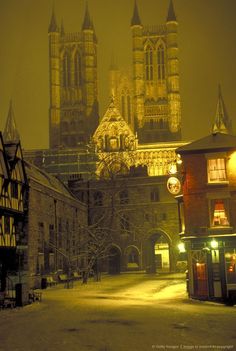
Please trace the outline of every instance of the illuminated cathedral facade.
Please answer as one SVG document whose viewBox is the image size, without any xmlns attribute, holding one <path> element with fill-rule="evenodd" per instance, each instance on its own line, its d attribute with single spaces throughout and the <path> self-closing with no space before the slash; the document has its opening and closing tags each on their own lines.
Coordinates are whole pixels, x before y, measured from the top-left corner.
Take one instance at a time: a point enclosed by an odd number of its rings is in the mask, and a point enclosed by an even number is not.
<svg viewBox="0 0 236 351">
<path fill-rule="evenodd" d="M 142 26 L 136 2 L 131 22 L 132 40 L 133 47 L 132 52 L 132 79 L 130 73 L 127 74 L 119 71 L 113 63 L 110 69 L 110 84 L 111 94 L 115 96 L 117 105 L 122 115 L 137 134 L 140 143 L 150 143 L 164 141 L 181 140 L 181 109 L 179 85 L 179 66 L 177 34 L 178 25 L 172 1 L 171 0 L 169 7 L 166 23 L 161 25 L 151 26 Z"/>
<path fill-rule="evenodd" d="M 50 131 L 50 149 L 61 148 L 72 148 L 77 147 L 82 144 L 86 144 L 98 125 L 98 104 L 97 81 L 97 40 L 93 24 L 87 7 L 85 13 L 82 29 L 80 33 L 65 33 L 63 25 L 59 30 L 56 20 L 55 15 L 53 10 L 48 32 L 49 40 L 49 57 L 50 89 L 49 125 Z"/>
</svg>

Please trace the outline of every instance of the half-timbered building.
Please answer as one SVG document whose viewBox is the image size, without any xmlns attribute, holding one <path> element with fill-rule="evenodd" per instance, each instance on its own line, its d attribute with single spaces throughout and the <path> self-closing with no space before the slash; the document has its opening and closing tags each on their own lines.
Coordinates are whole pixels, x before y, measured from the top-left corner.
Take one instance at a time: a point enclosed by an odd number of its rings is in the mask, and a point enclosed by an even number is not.
<svg viewBox="0 0 236 351">
<path fill-rule="evenodd" d="M 27 183 L 22 154 L 21 146 L 19 141 L 6 143 L 3 142 L 2 134 L 0 132 L 0 273 L 1 277 L 0 284 L 1 282 L 0 290 L 5 291 L 11 283 L 10 279 L 8 276 L 10 272 L 16 270 L 17 255 L 16 254 L 17 245 L 19 245 L 22 236 L 21 233 L 23 227 L 24 211 L 24 202 Z"/>
</svg>

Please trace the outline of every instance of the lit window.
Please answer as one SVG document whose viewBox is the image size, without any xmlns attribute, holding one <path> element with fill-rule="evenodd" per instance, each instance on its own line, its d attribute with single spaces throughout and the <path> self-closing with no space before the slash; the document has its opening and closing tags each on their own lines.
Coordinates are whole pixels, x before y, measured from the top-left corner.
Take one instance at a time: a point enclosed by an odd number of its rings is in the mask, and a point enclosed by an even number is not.
<svg viewBox="0 0 236 351">
<path fill-rule="evenodd" d="M 229 223 L 227 211 L 227 204 L 226 200 L 220 200 L 216 199 L 218 200 L 212 200 L 212 226 L 229 226 Z"/>
<path fill-rule="evenodd" d="M 225 159 L 223 158 L 220 158 L 216 159 L 208 159 L 208 182 L 219 182 L 226 181 L 227 179 L 226 174 L 226 170 Z"/>
</svg>

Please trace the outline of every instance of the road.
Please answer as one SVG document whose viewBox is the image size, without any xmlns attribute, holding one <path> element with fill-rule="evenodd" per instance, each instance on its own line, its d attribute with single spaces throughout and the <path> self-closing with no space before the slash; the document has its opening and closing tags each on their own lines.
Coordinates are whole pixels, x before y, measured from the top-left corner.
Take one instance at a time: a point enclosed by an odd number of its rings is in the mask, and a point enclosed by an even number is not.
<svg viewBox="0 0 236 351">
<path fill-rule="evenodd" d="M 79 282 L 75 283 L 73 288 L 66 289 L 61 285 L 43 290 L 43 302 L 36 302 L 23 308 L 0 311 L 0 351 L 7 351 L 131 351 L 172 350 L 236 350 L 236 307 L 229 307 L 214 303 L 189 300 L 186 294 L 185 284 L 183 275 L 173 275 L 122 274 L 118 276 L 104 276 L 101 282 L 89 281 L 87 285 L 83 285 Z"/>
</svg>

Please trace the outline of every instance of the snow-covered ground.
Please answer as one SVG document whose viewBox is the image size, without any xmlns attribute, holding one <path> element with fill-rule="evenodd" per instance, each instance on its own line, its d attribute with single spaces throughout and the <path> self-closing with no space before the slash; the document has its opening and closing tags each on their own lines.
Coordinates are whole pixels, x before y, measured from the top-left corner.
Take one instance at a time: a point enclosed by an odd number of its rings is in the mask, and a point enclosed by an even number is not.
<svg viewBox="0 0 236 351">
<path fill-rule="evenodd" d="M 89 281 L 87 285 L 83 285 L 79 282 L 75 283 L 73 288 L 67 289 L 62 285 L 43 290 L 43 301 L 17 309 L 0 311 L 0 351 L 7 351 L 121 351 L 181 350 L 236 350 L 236 308 L 213 303 L 188 300 L 186 293 L 185 284 L 183 275 L 164 275 L 122 274 L 118 276 L 104 276 L 101 282 Z"/>
</svg>

